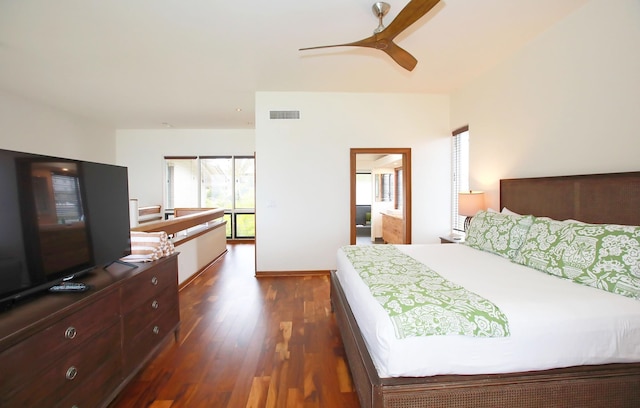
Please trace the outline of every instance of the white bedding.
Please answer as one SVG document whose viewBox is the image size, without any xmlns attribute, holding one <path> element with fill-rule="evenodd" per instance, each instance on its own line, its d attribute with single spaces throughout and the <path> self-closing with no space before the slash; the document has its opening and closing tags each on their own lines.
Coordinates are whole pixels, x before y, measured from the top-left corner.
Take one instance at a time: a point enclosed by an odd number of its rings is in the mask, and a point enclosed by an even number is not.
<svg viewBox="0 0 640 408">
<path fill-rule="evenodd" d="M 640 362 L 640 301 L 561 279 L 521 265 L 515 264 L 504 258 L 459 244 L 435 245 L 398 245 L 399 249 L 425 264 L 444 277 L 491 301 L 503 311 L 509 320 L 511 336 L 502 338 L 479 338 L 459 336 L 432 336 L 397 339 L 390 319 L 353 268 L 341 249 L 337 256 L 337 275 L 365 340 L 380 377 L 425 376 L 444 374 L 484 374 L 539 370 L 569 366 L 621 362 Z"/>
</svg>

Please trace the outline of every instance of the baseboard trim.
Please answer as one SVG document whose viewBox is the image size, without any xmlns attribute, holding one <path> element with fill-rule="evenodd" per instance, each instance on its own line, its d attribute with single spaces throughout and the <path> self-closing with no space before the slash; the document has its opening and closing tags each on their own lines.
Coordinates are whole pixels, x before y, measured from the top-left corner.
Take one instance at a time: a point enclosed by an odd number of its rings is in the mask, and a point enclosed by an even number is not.
<svg viewBox="0 0 640 408">
<path fill-rule="evenodd" d="M 241 239 L 227 239 L 227 243 L 230 244 L 255 244 L 255 239 L 253 238 L 243 238 Z"/>
<path fill-rule="evenodd" d="M 329 270 L 309 270 L 305 271 L 256 271 L 255 275 L 257 278 L 286 277 L 299 277 L 322 276 L 329 276 L 330 272 Z"/>
</svg>

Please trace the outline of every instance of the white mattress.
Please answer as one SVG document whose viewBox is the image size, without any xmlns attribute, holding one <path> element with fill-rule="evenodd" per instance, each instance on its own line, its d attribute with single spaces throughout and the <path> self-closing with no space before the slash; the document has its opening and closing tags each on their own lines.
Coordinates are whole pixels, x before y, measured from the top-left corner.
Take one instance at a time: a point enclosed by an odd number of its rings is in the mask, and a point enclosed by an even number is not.
<svg viewBox="0 0 640 408">
<path fill-rule="evenodd" d="M 640 361 L 640 301 L 567 281 L 521 265 L 515 264 L 504 258 L 459 244 L 435 245 L 398 245 L 399 249 L 427 265 L 442 276 L 491 301 L 505 313 L 509 321 L 511 336 L 500 338 L 484 338 L 460 336 L 431 336 L 396 339 L 392 324 L 386 312 L 371 295 L 367 287 L 350 264 L 342 250 L 338 251 L 337 275 L 360 328 L 380 377 L 425 376 L 444 374 L 482 374 L 516 372 L 582 365 Z"/>
</svg>

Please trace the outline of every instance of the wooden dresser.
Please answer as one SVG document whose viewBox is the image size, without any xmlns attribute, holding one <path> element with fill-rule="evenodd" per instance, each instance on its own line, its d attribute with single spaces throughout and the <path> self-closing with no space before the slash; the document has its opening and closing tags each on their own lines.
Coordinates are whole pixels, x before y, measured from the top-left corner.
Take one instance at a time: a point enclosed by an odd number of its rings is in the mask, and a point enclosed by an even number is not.
<svg viewBox="0 0 640 408">
<path fill-rule="evenodd" d="M 46 294 L 0 314 L 0 407 L 106 407 L 117 394 L 174 333 L 177 340 L 180 318 L 178 313 L 177 254 L 148 264 L 138 264 L 137 269 L 114 262 L 107 270 L 97 269 L 79 280 L 92 286 L 91 290 L 81 293 L 64 293 Z"/>
<path fill-rule="evenodd" d="M 385 243 L 394 244 L 403 244 L 403 219 L 399 217 L 382 213 L 382 238 Z"/>
</svg>

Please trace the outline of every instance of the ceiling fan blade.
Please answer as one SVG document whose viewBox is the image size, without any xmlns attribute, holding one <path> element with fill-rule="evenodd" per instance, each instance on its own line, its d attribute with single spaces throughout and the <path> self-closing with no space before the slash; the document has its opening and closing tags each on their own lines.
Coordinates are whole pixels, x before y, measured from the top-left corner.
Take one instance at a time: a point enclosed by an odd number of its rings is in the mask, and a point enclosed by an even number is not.
<svg viewBox="0 0 640 408">
<path fill-rule="evenodd" d="M 378 48 L 376 45 L 376 40 L 374 35 L 365 39 L 353 42 L 341 44 L 330 45 L 316 46 L 312 47 L 300 48 L 299 51 L 306 50 L 318 49 L 327 48 L 347 46 L 357 46 L 374 48 Z"/>
<path fill-rule="evenodd" d="M 299 50 L 305 50 L 326 48 L 348 46 L 355 46 L 372 48 L 380 50 L 386 53 L 401 66 L 411 72 L 417 64 L 417 60 L 412 55 L 392 41 L 384 39 L 380 39 L 380 34 L 363 39 L 363 40 L 342 44 L 330 45 L 302 48 Z"/>
<path fill-rule="evenodd" d="M 382 49 L 382 51 L 386 52 L 389 56 L 403 68 L 409 71 L 413 71 L 417 64 L 418 64 L 418 60 L 412 55 L 392 41 L 389 41 L 387 48 Z"/>
<path fill-rule="evenodd" d="M 431 10 L 440 0 L 411 0 L 400 12 L 396 17 L 383 31 L 378 34 L 378 38 L 383 38 L 388 40 L 392 40 L 399 34 Z"/>
<path fill-rule="evenodd" d="M 392 59 L 402 67 L 409 71 L 413 70 L 417 64 L 418 60 L 408 52 L 396 44 L 392 41 L 389 41 L 386 48 L 382 49 L 381 50 L 388 54 Z"/>
</svg>

